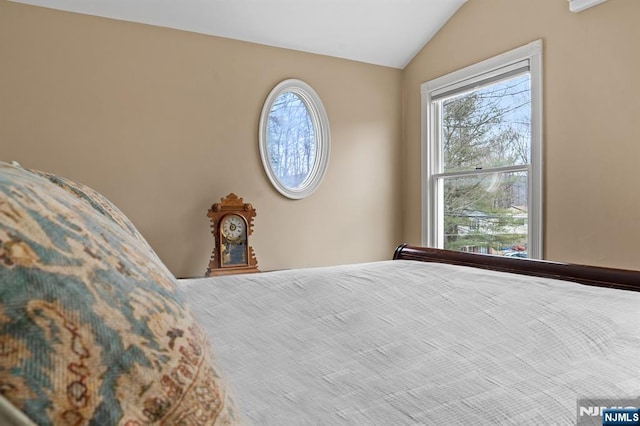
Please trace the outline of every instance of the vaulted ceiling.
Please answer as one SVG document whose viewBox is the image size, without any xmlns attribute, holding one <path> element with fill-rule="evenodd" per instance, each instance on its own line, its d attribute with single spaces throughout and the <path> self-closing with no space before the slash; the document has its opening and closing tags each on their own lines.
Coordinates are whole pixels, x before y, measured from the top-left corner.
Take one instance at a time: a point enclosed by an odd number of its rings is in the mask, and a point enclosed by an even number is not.
<svg viewBox="0 0 640 426">
<path fill-rule="evenodd" d="M 368 63 L 402 69 L 460 7 L 467 0 L 12 0 L 22 3 L 80 13 L 171 28 L 348 59 Z"/>
</svg>

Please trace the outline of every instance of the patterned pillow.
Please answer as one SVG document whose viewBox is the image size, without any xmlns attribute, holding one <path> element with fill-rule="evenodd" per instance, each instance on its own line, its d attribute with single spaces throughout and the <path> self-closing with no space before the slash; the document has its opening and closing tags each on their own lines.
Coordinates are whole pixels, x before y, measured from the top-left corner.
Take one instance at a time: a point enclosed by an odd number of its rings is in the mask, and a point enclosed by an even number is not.
<svg viewBox="0 0 640 426">
<path fill-rule="evenodd" d="M 99 212 L 112 220 L 133 236 L 144 244 L 148 244 L 146 240 L 131 222 L 114 204 L 101 194 L 89 187 L 85 185 L 50 173 L 37 170 L 29 169 L 29 171 L 44 177 L 53 183 L 57 185 L 88 203 Z"/>
<path fill-rule="evenodd" d="M 104 214 L 100 214 L 86 202 L 37 175 L 17 167 L 0 162 L 0 393 L 38 425 L 140 425 L 154 423 L 176 425 L 234 424 L 237 420 L 224 383 L 210 360 L 210 346 L 187 308 L 178 300 L 175 279 L 149 247 Z"/>
</svg>

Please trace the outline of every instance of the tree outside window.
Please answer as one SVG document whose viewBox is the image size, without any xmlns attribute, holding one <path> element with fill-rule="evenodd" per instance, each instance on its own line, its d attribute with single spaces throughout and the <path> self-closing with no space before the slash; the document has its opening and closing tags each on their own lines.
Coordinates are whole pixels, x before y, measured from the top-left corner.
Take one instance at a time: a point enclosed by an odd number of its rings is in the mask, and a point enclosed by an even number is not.
<svg viewBox="0 0 640 426">
<path fill-rule="evenodd" d="M 441 177 L 444 194 L 443 212 L 444 230 L 444 249 L 469 250 L 490 253 L 516 251 L 524 251 L 527 246 L 527 167 L 530 161 L 530 146 L 531 134 L 530 117 L 531 105 L 528 73 L 502 82 L 495 83 L 477 90 L 440 101 L 439 107 L 442 111 L 442 148 L 444 173 L 454 173 L 446 177 Z M 524 170 L 507 172 L 489 171 L 508 166 L 523 166 Z M 457 176 L 454 172 L 465 172 L 478 171 L 472 174 L 466 173 Z"/>
</svg>

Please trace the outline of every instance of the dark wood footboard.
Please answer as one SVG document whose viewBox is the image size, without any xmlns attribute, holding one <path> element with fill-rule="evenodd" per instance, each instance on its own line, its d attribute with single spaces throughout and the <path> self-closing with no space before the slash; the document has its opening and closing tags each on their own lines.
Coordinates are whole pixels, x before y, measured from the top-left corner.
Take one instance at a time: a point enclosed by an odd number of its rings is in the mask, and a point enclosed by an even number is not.
<svg viewBox="0 0 640 426">
<path fill-rule="evenodd" d="M 640 291 L 640 271 L 627 270 L 611 268 L 528 259 L 503 257 L 503 256 L 461 252 L 402 244 L 395 249 L 393 260 L 411 260 L 452 264 L 527 275 L 571 281 L 589 285 L 615 288 L 634 291 Z"/>
</svg>

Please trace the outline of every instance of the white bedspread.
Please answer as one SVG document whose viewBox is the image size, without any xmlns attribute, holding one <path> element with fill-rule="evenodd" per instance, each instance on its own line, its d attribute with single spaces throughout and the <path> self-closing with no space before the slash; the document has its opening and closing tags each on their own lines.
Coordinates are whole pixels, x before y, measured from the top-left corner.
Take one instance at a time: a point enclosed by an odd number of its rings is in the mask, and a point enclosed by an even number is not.
<svg viewBox="0 0 640 426">
<path fill-rule="evenodd" d="M 403 425 L 576 424 L 577 399 L 589 397 L 640 397 L 640 293 L 580 285 L 566 282 L 439 264 L 404 261 L 385 261 L 372 263 L 189 280 L 181 280 L 182 290 L 195 315 L 206 328 L 223 375 L 229 380 L 238 409 L 249 423 L 260 425 Z"/>
</svg>

